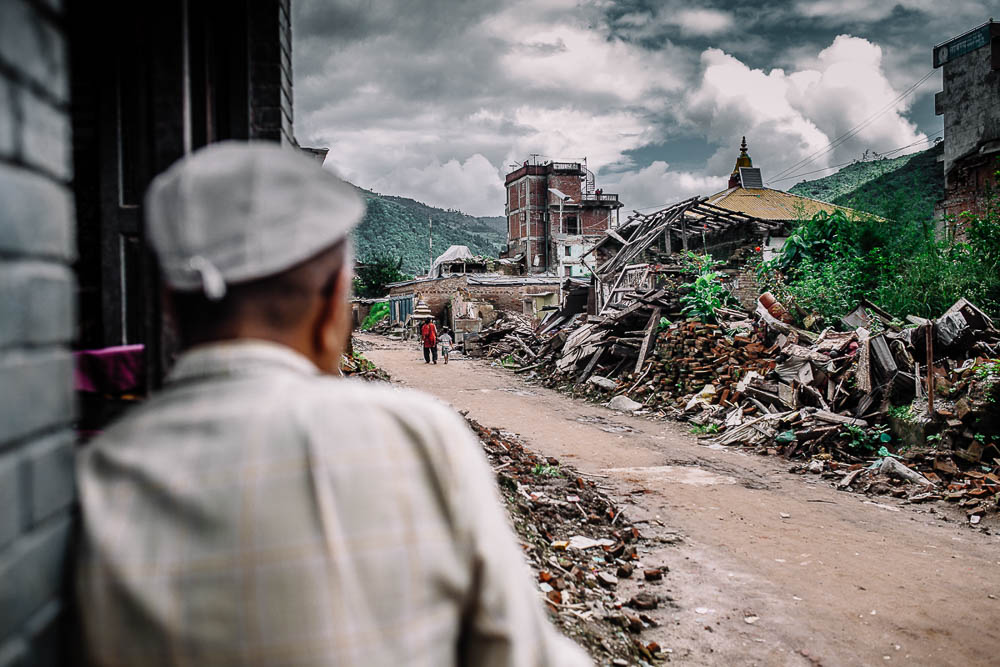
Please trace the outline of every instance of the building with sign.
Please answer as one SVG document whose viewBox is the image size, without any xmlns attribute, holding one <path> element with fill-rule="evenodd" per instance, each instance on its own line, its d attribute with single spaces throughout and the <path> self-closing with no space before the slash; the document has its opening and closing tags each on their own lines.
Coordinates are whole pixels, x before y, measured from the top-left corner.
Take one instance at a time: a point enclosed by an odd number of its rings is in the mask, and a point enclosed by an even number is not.
<svg viewBox="0 0 1000 667">
<path fill-rule="evenodd" d="M 1000 24 L 992 20 L 933 48 L 933 66 L 943 71 L 943 90 L 935 95 L 935 112 L 944 117 L 944 142 L 943 165 L 945 180 L 945 197 L 939 205 L 939 212 L 946 216 L 955 216 L 963 211 L 983 211 L 985 191 L 996 183 L 994 173 L 999 168 L 1000 148 Z"/>
<path fill-rule="evenodd" d="M 604 234 L 618 225 L 618 212 L 622 205 L 617 194 L 609 194 L 596 187 L 595 177 L 584 162 L 526 162 L 505 177 L 507 195 L 508 247 L 506 257 L 519 260 L 526 273 L 555 273 L 560 276 L 584 276 L 590 273 L 583 257 Z"/>
</svg>

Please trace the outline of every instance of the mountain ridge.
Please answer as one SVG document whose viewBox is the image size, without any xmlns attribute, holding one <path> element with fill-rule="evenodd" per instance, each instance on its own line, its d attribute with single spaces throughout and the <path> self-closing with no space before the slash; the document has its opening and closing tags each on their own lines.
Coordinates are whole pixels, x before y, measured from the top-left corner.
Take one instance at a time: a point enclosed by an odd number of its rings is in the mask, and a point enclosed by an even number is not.
<svg viewBox="0 0 1000 667">
<path fill-rule="evenodd" d="M 939 143 L 931 148 L 899 157 L 858 161 L 828 176 L 810 181 L 803 181 L 788 189 L 790 193 L 809 197 L 887 218 L 896 219 L 902 215 L 929 218 L 933 217 L 935 204 L 944 196 L 944 176 L 938 157 L 943 152 L 943 144 Z"/>
<path fill-rule="evenodd" d="M 453 209 L 441 209 L 407 197 L 380 194 L 354 185 L 367 204 L 365 215 L 353 234 L 357 256 L 362 261 L 381 255 L 387 255 L 402 260 L 402 271 L 416 275 L 426 273 L 432 260 L 453 245 L 467 245 L 473 253 L 494 257 L 506 246 L 506 218 L 499 216 L 472 216 Z M 432 238 L 432 251 L 428 246 L 428 237 Z"/>
</svg>

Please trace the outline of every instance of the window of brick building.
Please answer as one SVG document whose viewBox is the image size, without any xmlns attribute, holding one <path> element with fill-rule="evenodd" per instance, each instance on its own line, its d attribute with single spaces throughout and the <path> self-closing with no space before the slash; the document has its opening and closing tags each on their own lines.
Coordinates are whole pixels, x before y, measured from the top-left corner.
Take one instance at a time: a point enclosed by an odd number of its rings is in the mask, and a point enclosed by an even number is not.
<svg viewBox="0 0 1000 667">
<path fill-rule="evenodd" d="M 575 214 L 564 218 L 564 228 L 566 234 L 574 235 L 578 235 L 581 233 L 579 219 Z"/>
</svg>

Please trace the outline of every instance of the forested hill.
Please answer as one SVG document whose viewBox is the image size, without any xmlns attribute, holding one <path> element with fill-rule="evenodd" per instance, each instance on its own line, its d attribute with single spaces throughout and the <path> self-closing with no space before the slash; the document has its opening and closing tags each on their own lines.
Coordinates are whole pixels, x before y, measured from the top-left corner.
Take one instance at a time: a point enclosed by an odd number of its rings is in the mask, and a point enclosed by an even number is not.
<svg viewBox="0 0 1000 667">
<path fill-rule="evenodd" d="M 433 256 L 438 256 L 452 245 L 467 245 L 473 253 L 496 257 L 506 243 L 506 219 L 502 217 L 473 217 L 459 211 L 439 209 L 408 198 L 378 194 L 359 188 L 367 203 L 366 215 L 354 234 L 357 256 L 361 260 L 387 254 L 403 260 L 403 271 L 415 275 L 426 273 L 429 267 L 428 220 L 433 221 Z"/>
<path fill-rule="evenodd" d="M 793 193 L 845 206 L 892 219 L 915 216 L 930 218 L 933 214 L 934 203 L 943 197 L 944 182 L 942 164 L 937 161 L 944 147 L 939 144 L 927 150 L 896 158 L 886 158 L 854 163 L 829 176 L 817 180 L 800 182 L 788 191 Z"/>
</svg>

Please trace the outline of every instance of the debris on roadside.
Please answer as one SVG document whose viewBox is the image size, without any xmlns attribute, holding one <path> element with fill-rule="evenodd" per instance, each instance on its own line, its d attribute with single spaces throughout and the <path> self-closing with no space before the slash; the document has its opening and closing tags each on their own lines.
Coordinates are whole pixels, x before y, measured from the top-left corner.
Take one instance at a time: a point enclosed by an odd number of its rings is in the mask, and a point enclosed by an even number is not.
<svg viewBox="0 0 1000 667">
<path fill-rule="evenodd" d="M 657 645 L 641 641 L 640 634 L 657 623 L 644 612 L 657 608 L 664 598 L 654 591 L 668 568 L 646 566 L 644 588 L 635 594 L 622 594 L 623 580 L 632 580 L 636 567 L 641 567 L 641 551 L 645 546 L 645 538 L 594 481 L 555 459 L 532 454 L 513 433 L 485 427 L 468 418 L 493 468 L 513 524 L 538 583 L 539 593 L 558 628 L 585 648 L 600 665 L 616 660 L 648 661 L 665 659 Z"/>
<path fill-rule="evenodd" d="M 807 331 L 789 323 L 785 309 L 769 294 L 761 295 L 755 313 L 719 306 L 713 323 L 683 316 L 678 302 L 685 284 L 660 266 L 661 276 L 672 276 L 664 286 L 629 292 L 602 316 L 555 312 L 535 330 L 511 316 L 483 334 L 501 364 L 545 385 L 607 404 L 610 409 L 689 421 L 693 430 L 717 444 L 755 448 L 760 452 L 804 459 L 814 472 L 832 473 L 846 465 L 867 468 L 841 487 L 900 495 L 899 485 L 913 486 L 918 501 L 934 498 L 921 489 L 923 478 L 978 515 L 997 506 L 1000 490 L 1000 333 L 984 313 L 963 298 L 935 321 L 896 322 L 874 306 L 864 303 L 840 323 L 846 330 Z M 928 379 L 937 404 L 930 414 Z M 927 374 L 928 330 L 932 373 Z M 889 454 L 902 457 L 894 463 L 884 463 Z"/>
<path fill-rule="evenodd" d="M 757 452 L 803 460 L 801 471 L 838 478 L 840 488 L 898 495 L 921 502 L 939 497 L 958 503 L 975 518 L 1000 504 L 1000 332 L 987 314 L 963 298 L 933 321 L 909 315 L 903 322 L 864 299 L 834 326 L 821 327 L 824 320 L 793 303 L 783 303 L 770 292 L 740 291 L 745 310 L 727 292 L 740 281 L 744 251 L 777 229 L 767 221 L 721 209 L 695 197 L 649 214 L 635 213 L 580 258 L 593 271 L 588 293 L 549 307 L 539 323 L 521 315 L 499 311 L 495 320 L 464 342 L 468 356 L 483 356 L 529 380 L 602 404 L 620 412 L 689 422 L 692 432 L 717 445 L 752 448 Z M 730 259 L 728 265 L 709 256 L 714 248 Z M 702 256 L 689 250 L 701 246 Z"/>
<path fill-rule="evenodd" d="M 356 339 L 352 336 L 351 340 L 341 359 L 340 366 L 341 375 L 358 378 L 369 381 L 390 381 L 390 375 L 365 358 L 362 352 L 365 348 L 365 344 L 361 339 Z"/>
</svg>

